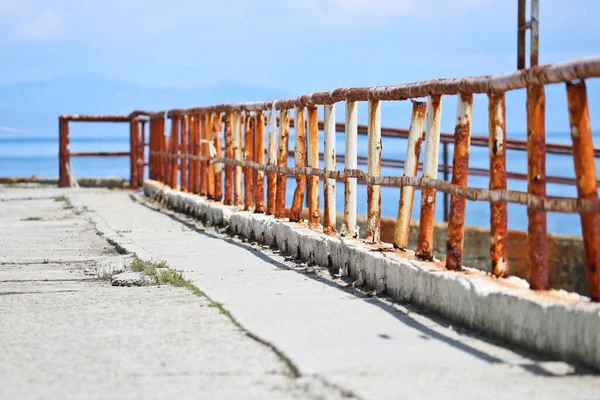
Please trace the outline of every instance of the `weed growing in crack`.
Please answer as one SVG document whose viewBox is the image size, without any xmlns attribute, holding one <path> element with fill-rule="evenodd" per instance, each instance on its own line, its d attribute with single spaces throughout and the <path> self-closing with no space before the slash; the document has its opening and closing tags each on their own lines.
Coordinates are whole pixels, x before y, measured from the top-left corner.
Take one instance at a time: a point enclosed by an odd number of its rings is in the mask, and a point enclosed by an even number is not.
<svg viewBox="0 0 600 400">
<path fill-rule="evenodd" d="M 31 216 L 33 217 L 22 218 L 21 221 L 38 221 L 42 220 L 42 218 L 38 216 Z"/>
</svg>

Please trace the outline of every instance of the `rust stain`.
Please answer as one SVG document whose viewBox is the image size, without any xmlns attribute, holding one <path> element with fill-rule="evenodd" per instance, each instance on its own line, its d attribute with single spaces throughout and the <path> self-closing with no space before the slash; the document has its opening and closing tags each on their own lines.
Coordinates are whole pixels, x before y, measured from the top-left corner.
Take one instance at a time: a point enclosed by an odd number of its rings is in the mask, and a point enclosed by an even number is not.
<svg viewBox="0 0 600 400">
<path fill-rule="evenodd" d="M 426 115 L 427 103 L 423 102 L 414 102 L 412 109 L 411 123 L 407 145 L 406 159 L 404 167 L 404 172 L 403 176 L 416 176 L 417 174 L 422 141 L 424 121 Z M 398 214 L 394 230 L 393 246 L 398 249 L 405 250 L 408 244 L 411 217 L 413 206 L 415 188 L 410 186 L 402 186 L 400 192 L 400 198 L 398 206 Z"/>
<path fill-rule="evenodd" d="M 421 192 L 421 204 L 418 240 L 418 245 L 416 255 L 419 259 L 431 261 L 433 258 L 433 244 L 436 188 L 423 188 Z M 439 144 L 439 128 L 440 124 L 442 99 L 440 95 L 430 95 L 430 106 L 428 112 L 431 112 L 430 126 L 427 127 L 425 156 L 423 173 L 423 177 L 437 179 L 437 165 L 438 161 L 437 157 Z M 428 145 L 432 150 L 428 156 L 427 152 Z"/>
<path fill-rule="evenodd" d="M 369 101 L 369 121 L 368 144 L 368 171 L 371 176 L 381 176 L 381 132 L 380 101 Z M 380 237 L 381 199 L 379 185 L 368 184 L 367 193 L 367 229 L 366 236 L 368 242 L 375 243 L 380 243 Z"/>
<path fill-rule="evenodd" d="M 215 150 L 218 158 L 223 156 L 222 142 L 223 130 L 222 115 L 219 113 L 211 113 L 212 124 L 212 130 L 215 137 Z M 214 200 L 218 201 L 222 201 L 223 183 L 223 164 L 218 162 L 218 163 L 213 164 L 215 193 L 214 194 Z"/>
<path fill-rule="evenodd" d="M 490 181 L 489 186 L 490 190 L 503 190 L 507 189 L 506 156 L 505 147 L 506 139 L 505 116 L 505 94 L 489 94 L 489 113 Z M 498 277 L 505 277 L 508 273 L 508 259 L 507 240 L 508 236 L 507 213 L 507 202 L 490 202 L 490 250 L 492 274 Z"/>
<path fill-rule="evenodd" d="M 265 161 L 264 131 L 265 123 L 263 111 L 257 111 L 255 117 L 255 159 L 258 164 L 264 165 Z M 258 170 L 257 169 L 255 179 L 256 184 L 255 193 L 255 212 L 262 213 L 265 211 L 264 200 L 264 171 Z"/>
<path fill-rule="evenodd" d="M 280 115 L 280 130 L 278 156 L 278 167 L 287 167 L 289 138 L 290 122 L 290 115 L 289 110 L 281 110 Z M 277 177 L 276 198 L 275 217 L 282 218 L 285 216 L 285 207 L 286 193 L 287 177 L 287 173 L 279 173 Z"/>
<path fill-rule="evenodd" d="M 528 192 L 541 197 L 546 197 L 546 169 L 545 160 L 546 156 L 545 135 L 545 95 L 543 86 L 532 85 L 527 88 L 527 123 L 528 127 L 527 138 L 528 166 Z M 529 279 L 530 287 L 535 290 L 548 290 L 547 242 L 546 212 L 528 208 L 528 215 L 529 223 L 528 227 L 529 261 Z"/>
<path fill-rule="evenodd" d="M 454 146 L 452 183 L 462 187 L 467 187 L 471 129 L 471 112 L 473 100 L 473 95 L 466 95 L 461 93 L 460 100 L 466 107 L 462 115 L 458 115 L 454 137 L 455 141 Z M 466 199 L 456 196 L 451 196 L 450 201 L 450 209 L 448 221 L 448 232 L 447 247 L 446 268 L 450 270 L 461 270 L 464 244 L 464 230 Z"/>
<path fill-rule="evenodd" d="M 234 157 L 232 144 L 233 140 L 233 114 L 227 112 L 225 122 L 225 159 L 233 159 Z M 224 196 L 224 204 L 229 205 L 233 204 L 232 191 L 233 168 L 231 164 L 225 164 L 225 182 L 224 187 L 225 191 Z"/>
<path fill-rule="evenodd" d="M 295 167 L 306 167 L 306 136 L 305 121 L 304 108 L 295 108 L 295 115 L 294 126 L 295 138 L 294 157 Z M 306 176 L 303 174 L 296 174 L 296 187 L 294 193 L 289 220 L 293 222 L 300 221 L 306 186 Z"/>
<path fill-rule="evenodd" d="M 578 197 L 584 199 L 598 199 L 598 191 L 592 134 L 591 130 L 586 86 L 584 81 L 576 83 L 567 83 L 567 89 L 568 107 L 573 145 L 573 154 L 577 183 Z M 596 302 L 600 301 L 600 213 L 580 214 L 581 218 L 583 240 L 584 244 L 584 260 L 591 299 Z"/>
<path fill-rule="evenodd" d="M 255 118 L 251 116 L 250 112 L 246 112 L 244 122 L 244 153 L 243 157 L 244 161 L 254 161 L 254 132 Z M 253 169 L 249 167 L 244 167 L 244 210 L 252 210 L 254 203 L 254 195 L 253 191 L 254 187 L 253 175 Z"/>
<path fill-rule="evenodd" d="M 233 144 L 234 158 L 239 161 L 242 161 L 243 152 L 242 137 L 242 127 L 243 123 L 242 118 L 242 114 L 237 111 L 234 114 L 234 124 L 236 124 L 234 132 Z M 242 191 L 242 166 L 234 166 L 234 204 L 238 206 L 243 204 Z"/>
<path fill-rule="evenodd" d="M 186 116 L 180 116 L 178 123 L 180 127 L 180 146 L 179 153 L 184 154 L 188 154 L 188 149 L 187 132 L 186 128 L 188 117 Z M 187 191 L 188 178 L 187 173 L 188 160 L 185 158 L 180 158 L 180 185 L 181 191 Z M 175 174 L 174 184 L 177 186 L 177 178 Z"/>
<path fill-rule="evenodd" d="M 308 120 L 308 141 L 309 167 L 315 168 L 319 168 L 318 147 L 318 137 L 319 133 L 318 116 L 318 108 L 313 106 L 307 106 Z M 310 176 L 308 179 L 308 191 L 309 227 L 312 229 L 318 229 L 320 225 L 319 196 L 319 178 L 316 176 Z"/>
</svg>

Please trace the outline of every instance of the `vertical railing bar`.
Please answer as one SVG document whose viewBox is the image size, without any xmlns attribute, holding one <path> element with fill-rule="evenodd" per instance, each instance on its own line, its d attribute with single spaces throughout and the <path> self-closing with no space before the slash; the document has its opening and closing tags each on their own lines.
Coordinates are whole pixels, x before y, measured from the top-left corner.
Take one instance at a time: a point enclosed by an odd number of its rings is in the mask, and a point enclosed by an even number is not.
<svg viewBox="0 0 600 400">
<path fill-rule="evenodd" d="M 518 0 L 518 11 L 517 44 L 517 69 L 525 69 L 526 35 L 526 0 Z"/>
<path fill-rule="evenodd" d="M 255 156 L 257 164 L 264 164 L 265 160 L 264 130 L 265 123 L 263 111 L 256 111 L 255 117 Z M 265 212 L 264 201 L 264 180 L 265 176 L 264 171 L 256 171 L 256 176 L 255 180 L 256 184 L 255 197 L 255 212 L 260 213 Z"/>
<path fill-rule="evenodd" d="M 138 184 L 138 143 L 139 137 L 138 126 L 139 120 L 135 118 L 129 122 L 130 128 L 130 188 L 135 189 Z"/>
<path fill-rule="evenodd" d="M 200 129 L 201 131 L 199 136 L 201 155 L 206 158 L 201 162 L 202 166 L 201 173 L 202 175 L 200 185 L 200 196 L 207 196 L 208 192 L 209 169 L 208 167 L 209 163 L 206 159 L 209 155 L 209 151 L 208 140 L 210 133 L 210 119 L 207 114 L 203 114 L 201 118 Z"/>
<path fill-rule="evenodd" d="M 530 27 L 531 25 L 530 50 L 530 68 L 536 67 L 538 66 L 539 50 L 539 0 L 532 0 L 531 5 L 531 20 Z"/>
<path fill-rule="evenodd" d="M 319 168 L 319 162 L 318 139 L 319 134 L 318 119 L 318 110 L 316 106 L 307 106 L 308 118 L 308 149 L 307 153 L 308 157 L 308 166 L 312 168 Z M 319 178 L 316 176 L 308 176 L 308 200 L 309 216 L 308 221 L 310 229 L 319 229 L 320 225 L 319 194 Z"/>
<path fill-rule="evenodd" d="M 545 159 L 546 155 L 545 132 L 545 94 L 543 85 L 530 85 L 527 89 L 527 123 L 528 127 L 527 140 L 528 166 L 528 193 L 542 197 L 546 197 L 546 172 Z M 544 290 L 548 288 L 547 249 L 547 227 L 546 212 L 528 209 L 528 241 L 529 279 L 530 287 L 535 290 Z"/>
<path fill-rule="evenodd" d="M 255 120 L 250 111 L 246 111 L 244 121 L 244 146 L 243 157 L 244 161 L 254 161 L 254 126 Z M 254 203 L 254 194 L 253 192 L 254 184 L 253 176 L 255 171 L 249 167 L 244 167 L 244 210 L 252 210 Z"/>
<path fill-rule="evenodd" d="M 161 156 L 160 181 L 166 185 L 167 179 L 167 173 L 166 175 L 167 170 L 168 160 L 166 155 L 167 151 L 166 119 L 164 116 L 160 120 L 160 128 L 161 150 L 163 155 Z"/>
<path fill-rule="evenodd" d="M 232 112 L 228 112 L 226 115 L 225 130 L 225 159 L 233 159 L 234 157 L 232 144 L 233 140 L 233 136 L 234 116 Z M 231 205 L 233 201 L 232 194 L 232 187 L 233 169 L 231 164 L 226 164 L 224 170 L 225 168 L 224 200 L 224 204 Z"/>
<path fill-rule="evenodd" d="M 185 127 L 187 139 L 187 144 L 186 155 L 190 156 L 194 154 L 195 146 L 196 146 L 193 128 L 193 124 L 195 123 L 195 114 L 185 115 Z M 194 189 L 195 165 L 195 160 L 188 158 L 187 161 L 187 167 L 186 171 L 187 179 L 187 187 L 186 191 L 192 194 Z"/>
<path fill-rule="evenodd" d="M 146 141 L 145 136 L 145 126 L 146 120 L 138 120 L 139 125 L 140 135 L 140 141 L 138 144 L 138 187 L 143 187 L 144 183 L 145 174 L 145 170 L 144 166 L 145 162 L 145 150 L 146 144 L 145 146 Z"/>
<path fill-rule="evenodd" d="M 287 167 L 288 163 L 289 134 L 290 128 L 290 111 L 286 109 L 280 111 L 279 132 L 278 157 L 277 165 L 280 167 Z M 274 215 L 278 218 L 284 218 L 285 216 L 286 195 L 287 177 L 287 173 L 279 173 L 277 176 L 276 203 L 275 211 Z"/>
<path fill-rule="evenodd" d="M 427 106 L 427 102 L 422 102 L 414 101 L 413 103 L 410 127 L 407 142 L 407 149 L 404 167 L 404 176 L 417 177 L 419 159 L 421 152 L 422 142 Z M 399 249 L 404 250 L 408 247 L 408 243 L 415 188 L 412 186 L 403 186 L 400 191 L 400 198 L 398 208 L 398 215 L 395 227 L 394 240 L 394 247 Z"/>
<path fill-rule="evenodd" d="M 442 103 L 442 97 L 439 95 L 431 95 L 429 98 L 429 104 L 427 108 L 427 125 L 425 137 L 424 158 L 423 172 L 422 176 L 426 178 L 437 179 L 438 171 L 438 152 L 440 140 L 440 134 Z M 433 260 L 433 244 L 436 190 L 429 188 L 423 188 L 421 191 L 421 206 L 418 241 L 418 245 L 416 254 L 418 258 L 425 260 Z"/>
<path fill-rule="evenodd" d="M 277 166 L 277 150 L 278 148 L 277 143 L 276 124 L 274 121 L 277 117 L 275 107 L 268 114 L 268 141 L 267 164 L 273 166 Z M 277 174 L 274 172 L 267 172 L 267 209 L 266 214 L 271 215 L 275 213 L 276 207 Z"/>
<path fill-rule="evenodd" d="M 324 169 L 327 171 L 336 171 L 336 166 L 335 137 L 336 136 L 335 123 L 335 104 L 324 104 Z M 336 235 L 336 179 L 324 178 L 324 205 L 323 232 L 328 235 Z"/>
<path fill-rule="evenodd" d="M 175 156 L 178 152 L 179 142 L 179 123 L 180 121 L 178 116 L 173 116 L 175 117 L 171 117 L 171 121 L 169 141 L 169 153 L 170 159 L 168 160 L 166 174 L 167 178 L 165 183 L 171 187 L 176 190 L 177 186 L 178 167 L 179 161 Z"/>
<path fill-rule="evenodd" d="M 242 114 L 238 111 L 234 111 L 233 141 L 233 145 L 234 157 L 236 161 L 242 161 L 242 133 L 241 135 L 243 121 L 242 120 Z M 234 168 L 234 205 L 238 206 L 243 204 L 242 191 L 242 167 L 237 165 Z"/>
<path fill-rule="evenodd" d="M 216 157 L 223 157 L 222 140 L 223 132 L 222 113 L 213 113 L 209 116 L 207 113 L 207 118 L 210 118 L 212 122 L 212 126 L 211 131 L 214 139 L 215 147 Z M 222 201 L 222 194 L 223 176 L 222 178 L 223 170 L 223 164 L 219 162 L 214 164 L 214 191 L 214 200 L 218 201 Z"/>
<path fill-rule="evenodd" d="M 191 121 L 191 125 L 189 129 L 191 133 L 193 140 L 194 145 L 190 153 L 194 156 L 198 156 L 200 151 L 199 125 L 200 125 L 200 114 L 193 114 Z M 200 160 L 194 160 L 192 166 L 193 166 L 192 175 L 192 193 L 198 194 L 200 190 L 200 183 L 201 175 Z"/>
<path fill-rule="evenodd" d="M 490 175 L 489 186 L 490 190 L 507 190 L 506 155 L 505 97 L 504 93 L 491 93 L 488 95 L 489 101 L 489 139 Z M 508 238 L 507 211 L 507 204 L 504 202 L 490 202 L 490 233 L 491 239 L 490 246 L 491 266 L 492 274 L 498 277 L 505 277 L 508 273 L 508 263 L 507 242 Z"/>
<path fill-rule="evenodd" d="M 209 155 L 212 160 L 213 156 L 212 151 L 216 152 L 215 141 L 215 123 L 214 118 L 217 118 L 217 114 L 212 113 L 210 114 L 205 114 L 207 134 L 206 134 L 208 142 L 208 149 Z M 215 176 L 215 164 L 211 162 L 207 162 L 207 198 L 213 200 L 215 197 L 216 186 L 215 183 L 216 174 Z"/>
<path fill-rule="evenodd" d="M 357 169 L 357 125 L 358 105 L 356 101 L 346 101 L 345 130 L 345 170 Z M 357 218 L 357 178 L 346 178 L 344 184 L 344 217 L 342 227 L 341 236 L 356 238 L 358 237 Z"/>
<path fill-rule="evenodd" d="M 70 160 L 69 150 L 69 121 L 59 116 L 59 187 L 70 187 L 70 177 L 68 172 Z"/>
<path fill-rule="evenodd" d="M 369 100 L 368 107 L 368 174 L 371 176 L 380 176 L 381 170 L 381 105 L 379 100 Z M 380 186 L 376 185 L 368 184 L 367 189 L 368 212 L 367 219 L 367 230 L 366 237 L 367 241 L 374 243 L 380 242 L 380 223 L 381 209 Z"/>
<path fill-rule="evenodd" d="M 295 140 L 294 151 L 294 164 L 296 168 L 305 167 L 306 165 L 306 133 L 305 114 L 304 107 L 296 107 L 294 111 L 294 136 Z M 302 174 L 296 174 L 296 186 L 293 199 L 290 216 L 290 221 L 295 222 L 300 221 L 303 204 L 306 188 L 306 176 Z"/>
<path fill-rule="evenodd" d="M 179 118 L 180 130 L 180 142 L 181 144 L 179 152 L 182 156 L 183 155 L 188 153 L 188 147 L 190 144 L 188 141 L 188 134 L 187 130 L 188 116 L 184 115 Z M 180 167 L 181 171 L 180 176 L 180 183 L 181 191 L 184 192 L 188 191 L 188 163 L 191 161 L 184 157 L 180 157 Z M 174 182 L 177 184 L 177 181 Z"/>
<path fill-rule="evenodd" d="M 443 142 L 443 148 L 442 146 L 443 154 L 443 177 L 444 181 L 449 181 L 449 164 L 448 157 L 449 147 L 448 142 Z M 449 214 L 449 197 L 448 193 L 444 192 L 443 195 L 443 214 L 444 222 L 448 222 Z"/>
<path fill-rule="evenodd" d="M 457 104 L 457 116 L 454 137 L 452 177 L 452 184 L 462 187 L 467 187 L 471 129 L 473 94 L 467 94 L 459 93 Z M 446 268 L 450 270 L 456 270 L 461 269 L 463 257 L 464 241 L 464 231 L 466 200 L 459 196 L 451 196 L 449 205 L 450 209 L 448 223 L 448 232 L 447 247 Z M 447 169 L 447 160 L 445 163 Z"/>
<path fill-rule="evenodd" d="M 598 199 L 598 191 L 593 139 L 590 120 L 585 81 L 575 83 L 567 83 L 566 87 L 567 91 L 568 107 L 573 145 L 573 153 L 578 197 L 582 199 Z M 595 213 L 580 214 L 584 249 L 584 261 L 591 300 L 596 302 L 600 301 L 600 213 Z"/>
</svg>

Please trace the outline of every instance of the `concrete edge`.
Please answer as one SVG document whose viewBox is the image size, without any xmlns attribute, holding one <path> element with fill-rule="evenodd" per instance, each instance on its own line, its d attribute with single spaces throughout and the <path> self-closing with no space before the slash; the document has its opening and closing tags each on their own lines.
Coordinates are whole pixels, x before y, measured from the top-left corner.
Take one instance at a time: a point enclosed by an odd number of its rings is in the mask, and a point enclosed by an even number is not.
<svg viewBox="0 0 600 400">
<path fill-rule="evenodd" d="M 148 197 L 161 199 L 170 208 L 214 225 L 227 227 L 232 234 L 238 234 L 252 240 L 276 247 L 294 257 L 339 269 L 341 274 L 350 276 L 369 289 L 392 296 L 396 300 L 410 302 L 472 329 L 501 338 L 528 349 L 552 355 L 567 361 L 577 361 L 600 371 L 600 305 L 587 302 L 579 295 L 558 291 L 538 292 L 530 291 L 526 282 L 516 278 L 498 280 L 483 272 L 469 269 L 462 272 L 447 271 L 438 263 L 423 262 L 415 259 L 412 252 L 401 253 L 386 245 L 373 246 L 358 240 L 327 236 L 309 229 L 301 224 L 278 220 L 271 216 L 243 211 L 198 196 L 172 189 L 154 181 L 145 181 L 144 192 Z"/>
</svg>

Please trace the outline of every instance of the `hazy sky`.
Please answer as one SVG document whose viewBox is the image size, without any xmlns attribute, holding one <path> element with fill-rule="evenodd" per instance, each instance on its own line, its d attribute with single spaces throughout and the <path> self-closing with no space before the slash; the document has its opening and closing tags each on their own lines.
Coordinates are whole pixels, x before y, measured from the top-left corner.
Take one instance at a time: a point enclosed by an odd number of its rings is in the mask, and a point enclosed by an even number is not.
<svg viewBox="0 0 600 400">
<path fill-rule="evenodd" d="M 167 0 L 0 0 L 0 82 L 37 80 L 72 73 L 93 73 L 120 80 L 155 86 L 200 85 L 224 80 L 283 89 L 296 94 L 339 87 L 402 83 L 431 78 L 487 74 L 514 70 L 516 66 L 516 0 L 233 0 L 229 1 Z M 541 30 L 540 61 L 546 63 L 597 54 L 600 42 L 600 0 L 541 0 Z"/>
</svg>

